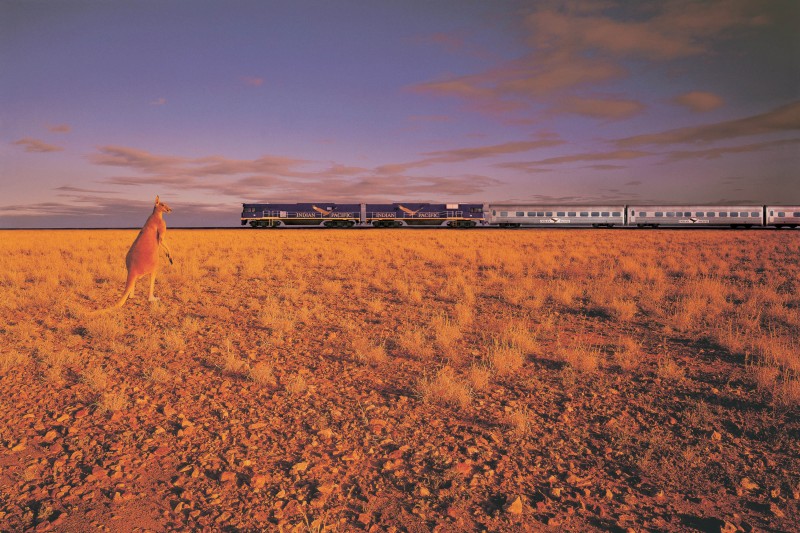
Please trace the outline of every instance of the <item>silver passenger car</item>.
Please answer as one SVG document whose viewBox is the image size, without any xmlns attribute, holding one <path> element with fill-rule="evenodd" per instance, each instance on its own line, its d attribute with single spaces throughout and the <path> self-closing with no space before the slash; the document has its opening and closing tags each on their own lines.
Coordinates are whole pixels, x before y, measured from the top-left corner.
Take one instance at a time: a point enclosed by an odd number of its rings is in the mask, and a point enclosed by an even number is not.
<svg viewBox="0 0 800 533">
<path fill-rule="evenodd" d="M 744 206 L 681 206 L 677 205 L 663 206 L 632 206 L 628 205 L 627 222 L 628 226 L 649 227 L 669 226 L 686 227 L 696 226 L 700 227 L 721 226 L 741 227 L 764 226 L 763 207 L 754 205 Z"/>
<path fill-rule="evenodd" d="M 773 226 L 777 228 L 787 227 L 796 228 L 800 226 L 800 206 L 766 206 L 766 225 Z"/>
<path fill-rule="evenodd" d="M 620 205 L 613 206 L 587 205 L 547 205 L 525 204 L 492 204 L 486 206 L 486 221 L 489 226 L 506 227 L 556 227 L 560 226 L 609 227 L 616 225 L 624 225 L 625 207 Z"/>
</svg>

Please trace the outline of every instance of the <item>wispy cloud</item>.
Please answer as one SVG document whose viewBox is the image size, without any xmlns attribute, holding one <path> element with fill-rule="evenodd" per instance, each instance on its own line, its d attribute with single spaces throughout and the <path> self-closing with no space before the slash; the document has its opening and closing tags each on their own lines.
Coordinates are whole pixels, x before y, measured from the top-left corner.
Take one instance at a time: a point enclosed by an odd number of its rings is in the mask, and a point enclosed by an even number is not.
<svg viewBox="0 0 800 533">
<path fill-rule="evenodd" d="M 270 198 L 294 199 L 308 197 L 309 191 L 319 197 L 342 199 L 356 197 L 389 199 L 394 195 L 405 196 L 469 195 L 499 184 L 498 180 L 478 175 L 409 175 L 407 171 L 436 164 L 453 163 L 491 157 L 562 144 L 560 139 L 548 137 L 532 141 L 511 142 L 487 146 L 430 152 L 422 154 L 425 158 L 408 163 L 391 164 L 370 168 L 332 163 L 328 164 L 280 156 L 268 155 L 248 160 L 232 159 L 220 156 L 194 158 L 150 153 L 140 149 L 118 146 L 105 146 L 87 157 L 96 165 L 128 169 L 131 173 L 104 178 L 101 182 L 110 185 L 132 187 L 151 185 L 177 190 L 190 190 L 245 199 L 259 199 L 268 194 Z"/>
<path fill-rule="evenodd" d="M 67 133 L 71 131 L 71 129 L 70 125 L 66 124 L 60 124 L 56 125 L 51 125 L 47 128 L 50 132 L 59 133 Z"/>
<path fill-rule="evenodd" d="M 718 141 L 735 138 L 763 134 L 785 132 L 800 130 L 800 101 L 796 101 L 761 114 L 743 118 L 698 126 L 673 129 L 658 133 L 633 136 L 617 140 L 615 144 L 619 147 L 633 147 L 647 145 L 658 145 L 681 144 Z"/>
<path fill-rule="evenodd" d="M 569 97 L 554 106 L 554 111 L 562 113 L 571 113 L 598 119 L 618 120 L 628 118 L 639 114 L 645 110 L 645 105 L 640 102 L 634 100 L 619 98 L 589 98 Z"/>
<path fill-rule="evenodd" d="M 661 63 L 692 56 L 711 53 L 719 40 L 729 37 L 736 30 L 766 23 L 766 19 L 753 9 L 754 3 L 747 0 L 717 0 L 706 2 L 669 1 L 643 4 L 627 19 L 614 18 L 616 4 L 606 2 L 546 2 L 523 19 L 524 43 L 528 50 L 521 56 L 483 71 L 466 75 L 448 76 L 415 85 L 410 89 L 420 93 L 459 98 L 477 110 L 495 114 L 532 108 L 543 103 L 553 105 L 553 109 L 573 112 L 587 106 L 585 116 L 607 119 L 631 116 L 641 110 L 632 103 L 619 102 L 610 108 L 576 100 L 575 90 L 628 76 L 628 68 L 623 61 L 639 59 Z M 574 100 L 559 103 L 565 96 Z"/>
<path fill-rule="evenodd" d="M 250 76 L 246 76 L 241 78 L 241 79 L 246 85 L 254 87 L 258 87 L 264 84 L 264 79 L 260 77 Z"/>
<path fill-rule="evenodd" d="M 689 159 L 716 159 L 726 155 L 756 152 L 778 148 L 792 146 L 800 144 L 800 138 L 795 139 L 779 140 L 733 146 L 712 148 L 700 150 L 677 150 L 668 153 L 666 157 L 668 161 L 677 161 Z"/>
<path fill-rule="evenodd" d="M 46 143 L 44 141 L 34 138 L 26 137 L 13 142 L 12 144 L 23 147 L 26 152 L 35 153 L 45 153 L 63 151 L 63 147 L 58 146 Z"/>
<path fill-rule="evenodd" d="M 723 98 L 713 93 L 698 91 L 694 91 L 677 96 L 671 100 L 674 103 L 686 107 L 695 112 L 701 113 L 711 111 L 720 107 L 724 104 Z"/>
</svg>

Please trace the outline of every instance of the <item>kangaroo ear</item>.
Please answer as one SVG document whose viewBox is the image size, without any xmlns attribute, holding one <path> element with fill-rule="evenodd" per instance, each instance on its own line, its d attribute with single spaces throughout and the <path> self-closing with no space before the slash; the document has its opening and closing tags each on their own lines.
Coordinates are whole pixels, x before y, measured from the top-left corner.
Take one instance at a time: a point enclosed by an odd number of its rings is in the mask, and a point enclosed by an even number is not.
<svg viewBox="0 0 800 533">
<path fill-rule="evenodd" d="M 155 200 L 155 204 L 158 205 L 159 201 L 159 196 L 157 195 Z"/>
</svg>

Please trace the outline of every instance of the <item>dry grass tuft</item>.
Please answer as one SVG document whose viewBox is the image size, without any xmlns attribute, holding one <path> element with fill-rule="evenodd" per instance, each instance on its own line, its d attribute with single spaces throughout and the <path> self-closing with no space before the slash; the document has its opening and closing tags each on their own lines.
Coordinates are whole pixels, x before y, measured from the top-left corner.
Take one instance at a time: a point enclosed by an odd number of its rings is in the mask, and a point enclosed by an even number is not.
<svg viewBox="0 0 800 533">
<path fill-rule="evenodd" d="M 153 382 L 158 383 L 166 383 L 172 380 L 172 375 L 169 370 L 163 367 L 155 367 L 145 372 L 146 378 Z"/>
<path fill-rule="evenodd" d="M 249 369 L 249 378 L 255 383 L 262 386 L 274 386 L 276 383 L 276 379 L 273 372 L 274 367 L 271 363 L 263 362 L 259 362 Z"/>
<path fill-rule="evenodd" d="M 308 385 L 304 377 L 300 374 L 292 374 L 286 381 L 286 385 L 285 387 L 286 391 L 292 395 L 299 395 L 303 393 L 308 389 Z"/>
<path fill-rule="evenodd" d="M 490 348 L 488 356 L 488 360 L 491 366 L 498 375 L 505 376 L 518 371 L 523 367 L 525 360 L 525 356 L 519 348 L 512 346 L 497 344 Z"/>
<path fill-rule="evenodd" d="M 679 380 L 684 378 L 684 370 L 675 360 L 668 356 L 664 356 L 658 361 L 656 374 L 663 379 L 672 380 Z"/>
<path fill-rule="evenodd" d="M 580 345 L 566 349 L 563 353 L 563 360 L 578 372 L 590 373 L 598 370 L 600 363 L 600 354 L 599 349 L 589 346 Z"/>
<path fill-rule="evenodd" d="M 421 378 L 417 383 L 417 391 L 423 402 L 441 405 L 446 405 L 464 408 L 468 406 L 471 400 L 471 395 L 469 387 L 465 384 L 458 380 L 452 368 L 445 366 L 432 378 Z"/>
<path fill-rule="evenodd" d="M 30 362 L 31 357 L 14 349 L 0 353 L 0 372 L 4 373 L 11 368 L 24 365 Z"/>
<path fill-rule="evenodd" d="M 353 340 L 352 345 L 355 355 L 355 357 L 360 363 L 367 364 L 375 366 L 388 360 L 384 344 L 376 344 L 364 337 L 359 337 Z"/>
<path fill-rule="evenodd" d="M 616 349 L 614 353 L 614 360 L 621 370 L 628 372 L 632 371 L 638 368 L 642 355 L 642 351 L 641 344 L 635 340 L 629 337 L 622 337 L 618 340 Z"/>
<path fill-rule="evenodd" d="M 87 385 L 92 390 L 96 392 L 102 392 L 109 386 L 109 380 L 107 374 L 100 367 L 94 366 L 89 368 L 81 375 L 81 381 Z"/>
<path fill-rule="evenodd" d="M 521 439 L 527 436 L 531 429 L 531 419 L 529 411 L 526 407 L 524 407 L 511 411 L 506 417 L 506 426 L 510 427 L 514 436 Z"/>
<path fill-rule="evenodd" d="M 127 396 L 121 391 L 108 391 L 103 392 L 97 403 L 99 409 L 104 412 L 114 412 L 122 410 L 127 406 L 128 400 Z"/>
<path fill-rule="evenodd" d="M 491 377 L 491 369 L 484 365 L 480 364 L 474 364 L 470 367 L 469 374 L 469 380 L 473 390 L 478 391 L 483 391 L 488 389 Z"/>
</svg>

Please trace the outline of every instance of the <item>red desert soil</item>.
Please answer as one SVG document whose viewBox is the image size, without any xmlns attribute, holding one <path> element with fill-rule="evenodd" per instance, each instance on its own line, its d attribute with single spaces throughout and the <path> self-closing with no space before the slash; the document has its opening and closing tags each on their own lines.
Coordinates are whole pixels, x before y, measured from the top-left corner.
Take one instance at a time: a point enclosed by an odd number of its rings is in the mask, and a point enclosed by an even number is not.
<svg viewBox="0 0 800 533">
<path fill-rule="evenodd" d="M 800 521 L 800 354 L 799 233 L 788 231 L 458 231 L 454 230 L 276 231 L 238 230 L 168 231 L 175 266 L 163 265 L 155 290 L 160 302 L 147 303 L 147 280 L 141 281 L 135 298 L 117 311 L 89 314 L 118 300 L 125 282 L 124 256 L 137 231 L 4 231 L 0 239 L 0 531 L 159 531 L 200 529 L 234 531 L 514 531 L 525 530 L 792 531 Z"/>
</svg>

